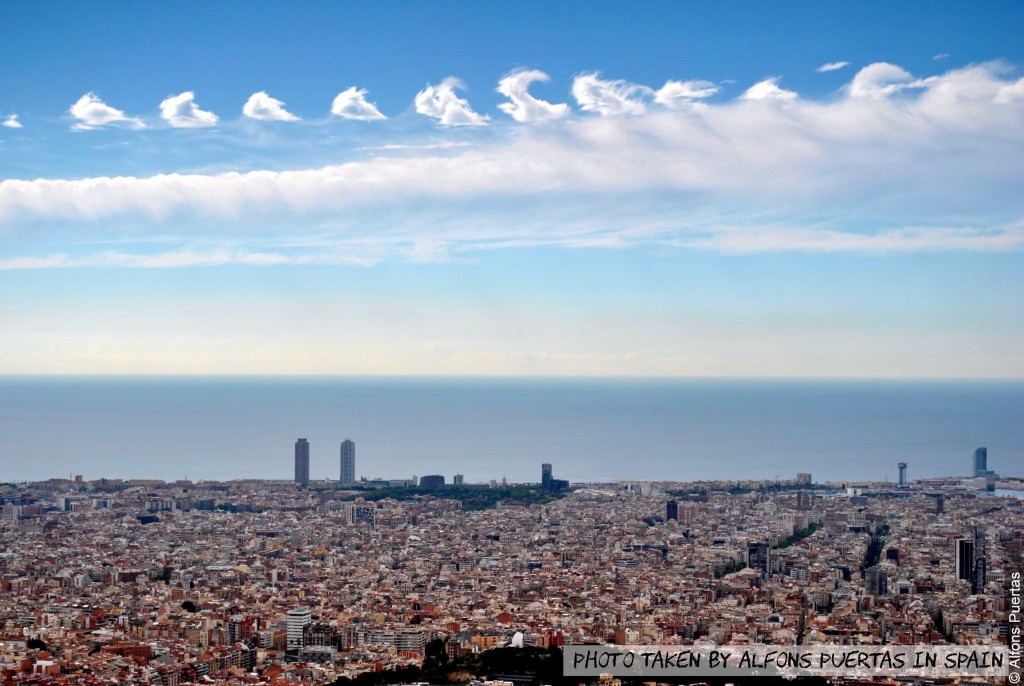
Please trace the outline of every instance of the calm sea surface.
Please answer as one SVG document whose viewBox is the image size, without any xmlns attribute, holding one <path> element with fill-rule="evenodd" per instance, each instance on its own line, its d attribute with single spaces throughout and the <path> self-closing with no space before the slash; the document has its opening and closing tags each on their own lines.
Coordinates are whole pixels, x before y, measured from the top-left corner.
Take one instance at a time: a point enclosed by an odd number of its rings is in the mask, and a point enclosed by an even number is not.
<svg viewBox="0 0 1024 686">
<path fill-rule="evenodd" d="M 305 436 L 311 442 L 311 477 L 338 479 L 339 442 L 350 437 L 357 445 L 356 476 L 398 478 L 435 473 L 478 481 L 506 477 L 511 481 L 539 481 L 541 462 L 553 463 L 555 476 L 575 481 L 630 479 L 792 478 L 799 471 L 811 472 L 816 481 L 835 479 L 897 479 L 897 461 L 907 461 L 909 478 L 966 474 L 976 447 L 988 447 L 989 468 L 1005 475 L 1024 476 L 1024 382 L 909 382 L 646 380 L 534 380 L 382 378 L 156 378 L 0 377 L 0 482 L 63 476 L 178 479 L 291 478 L 294 439 Z"/>
</svg>

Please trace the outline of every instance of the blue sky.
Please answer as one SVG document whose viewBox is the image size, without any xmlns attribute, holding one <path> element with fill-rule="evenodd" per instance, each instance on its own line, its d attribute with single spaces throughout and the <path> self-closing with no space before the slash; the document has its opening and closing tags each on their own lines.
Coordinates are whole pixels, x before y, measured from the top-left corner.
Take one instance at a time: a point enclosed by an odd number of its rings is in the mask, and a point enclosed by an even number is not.
<svg viewBox="0 0 1024 686">
<path fill-rule="evenodd" d="M 0 11 L 0 373 L 223 373 L 1024 378 L 1024 79 L 1024 5 L 1006 3 L 398 3 L 3 3 Z"/>
</svg>

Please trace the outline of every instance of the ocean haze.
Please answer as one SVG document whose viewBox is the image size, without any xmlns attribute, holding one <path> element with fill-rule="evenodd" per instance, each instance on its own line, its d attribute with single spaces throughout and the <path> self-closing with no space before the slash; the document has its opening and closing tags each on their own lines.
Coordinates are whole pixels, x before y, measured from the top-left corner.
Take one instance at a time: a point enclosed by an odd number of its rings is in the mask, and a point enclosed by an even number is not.
<svg viewBox="0 0 1024 686">
<path fill-rule="evenodd" d="M 797 472 L 811 472 L 816 480 L 897 480 L 897 461 L 909 462 L 908 478 L 967 474 L 975 447 L 988 446 L 990 468 L 1006 476 L 1024 476 L 1024 383 L 1015 381 L 844 381 L 329 377 L 1 377 L 0 386 L 0 481 L 34 480 L 80 474 L 87 478 L 291 479 L 295 438 L 309 438 L 311 479 L 339 479 L 339 444 L 347 437 L 356 442 L 356 476 L 406 478 L 411 475 L 464 473 L 467 482 L 506 478 L 513 482 L 540 481 L 540 463 L 552 462 L 556 477 L 575 481 L 793 478 Z"/>
</svg>

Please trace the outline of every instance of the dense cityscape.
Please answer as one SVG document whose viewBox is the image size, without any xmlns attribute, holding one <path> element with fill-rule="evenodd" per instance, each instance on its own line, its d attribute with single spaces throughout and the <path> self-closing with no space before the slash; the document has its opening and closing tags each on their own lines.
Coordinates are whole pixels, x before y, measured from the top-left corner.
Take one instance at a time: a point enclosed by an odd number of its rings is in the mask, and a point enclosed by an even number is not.
<svg viewBox="0 0 1024 686">
<path fill-rule="evenodd" d="M 1021 568 L 1024 522 L 1021 498 L 996 495 L 1024 485 L 988 469 L 986 449 L 975 451 L 966 477 L 909 480 L 901 462 L 898 482 L 816 483 L 808 472 L 789 480 L 575 483 L 555 478 L 553 465 L 542 464 L 539 484 L 466 484 L 463 478 L 356 479 L 355 443 L 341 443 L 338 481 L 309 480 L 309 442 L 300 438 L 295 445 L 293 481 L 174 482 L 77 477 L 0 486 L 0 678 L 3 684 L 326 684 L 373 674 L 379 682 L 487 680 L 516 685 L 546 681 L 523 664 L 498 674 L 481 667 L 480 656 L 533 649 L 535 655 L 576 644 L 769 645 L 1007 645 L 1008 574 Z"/>
</svg>

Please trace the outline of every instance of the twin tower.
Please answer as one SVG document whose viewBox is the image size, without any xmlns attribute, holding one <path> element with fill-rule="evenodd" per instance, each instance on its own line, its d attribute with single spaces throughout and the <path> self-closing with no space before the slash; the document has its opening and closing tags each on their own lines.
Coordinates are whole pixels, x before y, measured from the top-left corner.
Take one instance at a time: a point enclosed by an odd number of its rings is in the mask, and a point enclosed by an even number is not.
<svg viewBox="0 0 1024 686">
<path fill-rule="evenodd" d="M 349 439 L 347 439 L 340 444 L 340 485 L 353 485 L 355 481 L 355 443 Z M 303 486 L 309 483 L 309 442 L 304 438 L 298 438 L 295 444 L 294 471 L 294 481 Z"/>
</svg>

